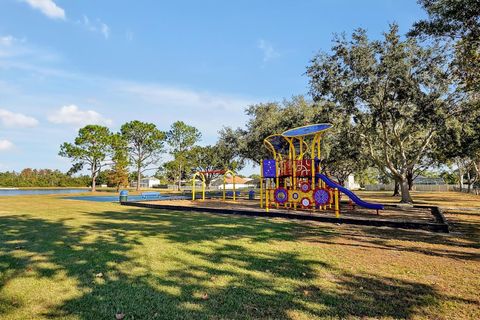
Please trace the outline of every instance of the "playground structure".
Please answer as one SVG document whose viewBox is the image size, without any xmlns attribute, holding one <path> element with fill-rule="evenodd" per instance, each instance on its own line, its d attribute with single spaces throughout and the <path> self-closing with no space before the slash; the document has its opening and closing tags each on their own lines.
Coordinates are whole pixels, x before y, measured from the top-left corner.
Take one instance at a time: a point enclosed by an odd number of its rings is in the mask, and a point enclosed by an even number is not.
<svg viewBox="0 0 480 320">
<path fill-rule="evenodd" d="M 192 178 L 192 200 L 196 200 L 196 183 L 197 177 L 199 178 L 202 183 L 202 200 L 205 200 L 205 196 L 206 182 L 205 174 L 219 174 L 223 175 L 223 200 L 226 200 L 226 187 L 225 189 L 226 182 L 226 178 L 228 174 L 232 175 L 233 179 L 233 199 L 235 202 L 236 198 L 235 181 L 235 174 L 236 173 L 231 170 L 211 170 L 207 171 L 200 171 L 196 172 Z"/>
<path fill-rule="evenodd" d="M 192 179 L 192 195 L 188 197 L 166 197 L 148 192 L 137 201 L 127 201 L 126 195 L 120 193 L 120 201 L 122 205 L 180 211 L 220 214 L 231 214 L 247 216 L 281 218 L 331 223 L 339 223 L 368 226 L 380 226 L 410 229 L 420 229 L 439 232 L 449 232 L 448 223 L 438 207 L 425 205 L 406 208 L 402 206 L 389 205 L 385 207 L 381 204 L 365 202 L 354 193 L 328 177 L 321 163 L 321 143 L 323 134 L 333 126 L 330 124 L 315 124 L 285 131 L 281 134 L 271 135 L 264 140 L 264 144 L 274 157 L 261 161 L 260 198 L 260 209 L 255 201 L 255 190 L 249 190 L 247 198 L 239 196 L 239 184 L 235 185 L 235 172 L 231 170 L 213 170 L 196 172 Z M 223 175 L 223 197 L 211 193 L 206 200 L 206 178 L 208 174 Z M 339 201 L 341 194 L 348 195 L 352 210 L 344 211 L 344 215 L 340 217 L 340 211 L 347 206 Z M 233 177 L 233 194 L 226 190 L 226 179 L 229 174 Z M 202 195 L 197 199 L 197 180 L 201 181 Z M 224 201 L 228 198 L 234 201 Z M 377 214 L 382 210 L 382 215 Z M 335 212 L 335 217 L 330 214 Z"/>
<path fill-rule="evenodd" d="M 260 197 L 260 207 L 265 208 L 268 213 L 270 207 L 278 208 L 312 210 L 310 211 L 333 209 L 337 218 L 340 216 L 340 193 L 347 195 L 353 203 L 364 208 L 377 210 L 383 210 L 383 205 L 365 202 L 351 191 L 335 182 L 322 173 L 320 164 L 322 135 L 333 125 L 326 123 L 309 125 L 288 130 L 280 134 L 271 135 L 264 140 L 264 144 L 273 155 L 273 159 L 266 159 L 261 162 Z"/>
</svg>

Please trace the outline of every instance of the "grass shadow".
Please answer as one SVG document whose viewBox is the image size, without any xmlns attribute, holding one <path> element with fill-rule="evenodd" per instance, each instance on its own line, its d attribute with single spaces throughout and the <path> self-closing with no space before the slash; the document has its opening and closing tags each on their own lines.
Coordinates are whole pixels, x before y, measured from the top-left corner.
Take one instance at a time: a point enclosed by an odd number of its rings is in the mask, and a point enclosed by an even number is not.
<svg viewBox="0 0 480 320">
<path fill-rule="evenodd" d="M 43 315 L 49 317 L 76 317 L 82 319 L 111 319 L 116 312 L 124 312 L 127 319 L 245 319 L 283 319 L 298 316 L 347 318 L 351 317 L 396 318 L 410 318 L 421 313 L 423 308 L 435 307 L 444 297 L 433 286 L 370 274 L 353 274 L 317 257 L 310 259 L 293 249 L 283 248 L 283 244 L 292 243 L 307 238 L 312 232 L 323 241 L 330 241 L 339 236 L 335 231 L 281 221 L 142 209 L 132 209 L 123 211 L 83 212 L 91 218 L 84 226 L 74 228 L 61 221 L 51 221 L 23 215 L 0 217 L 0 274 L 0 290 L 12 279 L 30 272 L 37 277 L 51 278 L 61 272 L 75 280 L 79 295 L 65 299 L 62 304 L 51 308 Z M 16 307 L 5 307 L 11 302 L 7 296 L 0 304 L 0 315 L 9 315 Z M 47 269 L 32 258 L 40 256 L 51 264 Z"/>
</svg>

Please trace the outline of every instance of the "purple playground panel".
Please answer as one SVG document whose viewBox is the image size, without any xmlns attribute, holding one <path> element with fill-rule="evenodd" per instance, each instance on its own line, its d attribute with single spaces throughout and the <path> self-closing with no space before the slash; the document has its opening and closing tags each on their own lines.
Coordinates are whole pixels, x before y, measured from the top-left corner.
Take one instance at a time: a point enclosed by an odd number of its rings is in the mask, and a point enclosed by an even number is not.
<svg viewBox="0 0 480 320">
<path fill-rule="evenodd" d="M 283 204 L 287 202 L 288 198 L 288 192 L 286 189 L 282 188 L 277 188 L 274 192 L 274 198 L 277 203 Z"/>
<path fill-rule="evenodd" d="M 276 176 L 276 161 L 271 159 L 266 159 L 268 160 L 263 160 L 263 174 L 264 178 L 275 178 Z"/>
<path fill-rule="evenodd" d="M 330 198 L 330 196 L 329 192 L 324 189 L 316 189 L 314 192 L 314 193 L 313 197 L 317 205 L 325 205 L 329 202 Z"/>
</svg>

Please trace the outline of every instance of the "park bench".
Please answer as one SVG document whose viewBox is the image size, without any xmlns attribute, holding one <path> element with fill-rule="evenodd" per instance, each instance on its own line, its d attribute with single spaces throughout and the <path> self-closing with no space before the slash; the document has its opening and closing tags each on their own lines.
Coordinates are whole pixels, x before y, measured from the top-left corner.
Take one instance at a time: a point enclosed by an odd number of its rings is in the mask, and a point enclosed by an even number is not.
<svg viewBox="0 0 480 320">
<path fill-rule="evenodd" d="M 142 192 L 141 195 L 142 199 L 147 200 L 155 200 L 160 198 L 160 192 Z"/>
<path fill-rule="evenodd" d="M 226 196 L 229 197 L 233 197 L 233 191 L 226 191 Z M 236 197 L 240 196 L 240 191 L 236 191 L 235 193 Z"/>
</svg>

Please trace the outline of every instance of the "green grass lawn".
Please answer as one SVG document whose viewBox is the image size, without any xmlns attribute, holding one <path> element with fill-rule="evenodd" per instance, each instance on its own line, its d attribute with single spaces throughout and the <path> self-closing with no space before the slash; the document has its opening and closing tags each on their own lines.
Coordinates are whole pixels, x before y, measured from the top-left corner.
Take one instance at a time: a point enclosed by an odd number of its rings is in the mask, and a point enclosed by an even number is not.
<svg viewBox="0 0 480 320">
<path fill-rule="evenodd" d="M 126 319 L 255 319 L 373 318 L 480 319 L 480 212 L 452 212 L 448 215 L 454 222 L 455 232 L 447 235 L 427 232 L 285 221 L 123 207 L 117 204 L 64 200 L 54 196 L 23 196 L 19 197 L 0 197 L 0 319 L 28 319 L 51 318 L 74 319 L 115 319 L 115 314 L 124 313 Z"/>
</svg>

